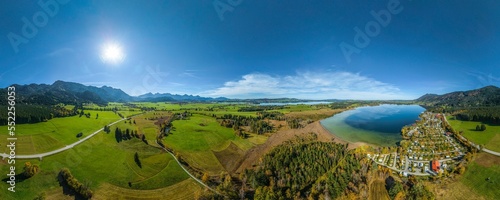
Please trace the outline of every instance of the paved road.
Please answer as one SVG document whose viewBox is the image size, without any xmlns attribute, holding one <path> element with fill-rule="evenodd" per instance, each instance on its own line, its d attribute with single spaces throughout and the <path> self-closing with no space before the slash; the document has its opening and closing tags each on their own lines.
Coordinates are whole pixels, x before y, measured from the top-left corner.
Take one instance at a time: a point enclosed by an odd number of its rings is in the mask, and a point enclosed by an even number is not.
<svg viewBox="0 0 500 200">
<path fill-rule="evenodd" d="M 220 193 L 207 185 L 193 175 L 186 169 L 184 167 L 179 161 L 174 154 L 170 152 L 170 151 L 163 147 L 156 141 L 157 144 L 168 153 L 175 159 L 178 164 L 189 176 L 202 185 L 208 189 L 220 195 L 221 195 Z"/>
<path fill-rule="evenodd" d="M 93 133 L 81 139 L 76 142 L 59 149 L 54 150 L 49 152 L 37 154 L 25 155 L 15 155 L 15 158 L 20 159 L 34 159 L 32 158 L 42 159 L 43 157 L 53 155 L 60 152 L 65 151 L 72 148 L 77 145 L 89 139 L 104 129 L 102 128 Z M 110 124 L 107 126 L 111 126 L 126 119 L 127 118 L 123 118 Z M 9 157 L 9 155 L 4 153 L 1 153 L 0 156 L 4 159 L 7 157 Z"/>
<path fill-rule="evenodd" d="M 105 128 L 102 128 L 76 142 L 59 149 L 52 151 L 44 153 L 27 155 L 16 155 L 15 158 L 20 159 L 31 159 L 35 158 L 42 159 L 43 157 L 53 155 L 60 152 L 70 149 L 79 144 L 89 139 L 104 129 Z M 208 189 L 220 195 L 220 193 L 207 185 L 193 175 L 186 169 L 184 167 L 175 156 L 175 155 L 166 149 L 162 147 L 162 148 L 174 158 L 178 164 L 189 176 L 202 185 Z M 110 124 L 107 126 L 111 126 L 124 120 L 127 118 L 123 118 Z M 4 153 L 1 153 L 2 159 L 9 157 L 9 155 Z M 162 146 L 158 144 L 160 147 Z"/>
<path fill-rule="evenodd" d="M 500 153 L 498 152 L 492 151 L 488 149 L 485 148 L 481 149 L 485 152 L 498 156 L 500 156 Z"/>
</svg>

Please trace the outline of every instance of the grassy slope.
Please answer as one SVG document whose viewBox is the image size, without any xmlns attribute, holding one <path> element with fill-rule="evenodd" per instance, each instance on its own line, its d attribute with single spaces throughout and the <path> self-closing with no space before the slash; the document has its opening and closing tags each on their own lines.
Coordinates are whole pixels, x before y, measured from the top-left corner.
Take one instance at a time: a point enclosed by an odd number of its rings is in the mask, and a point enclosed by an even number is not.
<svg viewBox="0 0 500 200">
<path fill-rule="evenodd" d="M 108 134 L 100 133 L 94 137 L 70 150 L 51 156 L 45 158 L 41 161 L 35 160 L 29 160 L 34 163 L 40 164 L 42 171 L 30 179 L 17 183 L 16 193 L 6 193 L 7 189 L 7 184 L 0 184 L 0 199 L 32 199 L 34 196 L 42 191 L 48 191 L 57 190 L 60 186 L 56 180 L 56 176 L 60 169 L 64 167 L 69 168 L 74 176 L 82 182 L 87 181 L 91 183 L 91 188 L 94 189 L 106 182 L 124 188 L 129 188 L 128 181 L 133 182 L 132 188 L 145 188 L 150 189 L 161 188 L 175 184 L 189 178 L 178 165 L 173 165 L 173 158 L 168 154 L 162 153 L 159 149 L 146 145 L 138 139 L 134 139 L 117 143 L 113 133 Z M 133 154 L 139 152 L 143 168 L 138 168 L 133 160 Z M 16 167 L 17 173 L 21 173 L 23 164 L 28 160 L 17 160 Z M 0 166 L 0 171 L 7 172 L 9 165 L 2 163 Z M 129 126 L 121 123 L 117 126 Z M 159 177 L 164 180 L 158 181 Z"/>
<path fill-rule="evenodd" d="M 486 125 L 487 127 L 485 131 L 475 131 L 476 126 L 482 122 L 479 122 L 454 120 L 453 121 L 451 116 L 447 117 L 449 123 L 454 129 L 459 131 L 463 131 L 463 135 L 468 139 L 477 144 L 483 144 L 487 148 L 494 151 L 500 152 L 500 126 L 492 126 Z"/>
<path fill-rule="evenodd" d="M 477 154 L 474 160 L 467 167 L 465 174 L 459 177 L 458 181 L 456 181 L 449 183 L 434 185 L 437 199 L 479 199 L 477 200 L 486 199 L 500 199 L 500 191 L 493 188 L 500 188 L 500 157 L 482 152 Z M 489 176 L 490 180 L 486 180 Z"/>
<path fill-rule="evenodd" d="M 120 117 L 112 112 L 88 111 L 84 111 L 87 113 L 92 113 L 90 118 L 76 116 L 52 119 L 47 122 L 32 124 L 22 124 L 16 125 L 16 137 L 18 138 L 17 145 L 17 154 L 28 154 L 41 153 L 57 149 L 77 141 L 79 140 L 75 135 L 82 131 L 84 137 L 103 127 L 105 125 L 120 119 Z M 7 152 L 6 141 L 7 143 L 7 130 L 6 126 L 0 126 L 0 152 Z M 100 115 L 96 120 L 96 114 Z"/>
<path fill-rule="evenodd" d="M 500 188 L 500 166 L 498 165 L 487 167 L 482 166 L 474 162 L 469 165 L 466 172 L 460 181 L 462 183 L 470 188 L 474 191 L 487 197 L 490 199 L 500 199 L 500 190 L 497 189 Z M 490 181 L 485 180 L 490 177 Z"/>
<path fill-rule="evenodd" d="M 145 134 L 146 138 L 146 139 L 150 145 L 155 145 L 155 139 L 157 135 L 159 132 L 157 125 L 153 124 L 157 121 L 155 120 L 149 120 L 149 118 L 161 117 L 163 116 L 165 117 L 172 114 L 165 112 L 151 112 L 141 115 L 132 117 L 132 121 L 136 121 L 135 127 L 139 134 Z"/>
<path fill-rule="evenodd" d="M 194 184 L 173 160 L 170 156 L 153 147 L 146 145 L 139 140 L 134 140 L 117 143 L 114 137 L 114 126 L 110 134 L 100 133 L 88 141 L 68 151 L 52 156 L 46 157 L 43 161 L 29 160 L 33 163 L 40 164 L 42 171 L 34 177 L 17 184 L 17 193 L 10 193 L 0 192 L 0 199 L 31 199 L 37 194 L 45 190 L 49 196 L 60 194 L 60 187 L 55 178 L 59 170 L 64 167 L 69 168 L 75 177 L 82 182 L 89 182 L 96 195 L 101 197 L 109 192 L 125 197 L 137 198 L 151 195 L 184 196 L 200 190 L 199 185 Z M 261 143 L 268 137 L 256 135 L 245 140 L 235 136 L 232 129 L 221 127 L 214 118 L 200 115 L 195 115 L 189 120 L 174 121 L 174 125 L 177 130 L 165 138 L 165 143 L 179 152 L 186 158 L 189 163 L 217 175 L 223 169 L 211 150 L 220 151 L 226 148 L 232 142 L 243 150 L 247 150 L 257 143 Z M 79 117 L 58 118 L 45 123 L 18 125 L 18 148 L 28 152 L 45 152 L 76 141 L 76 133 L 82 131 L 85 136 L 111 122 L 120 118 L 112 112 L 85 111 L 91 113 L 91 118 Z M 217 115 L 230 114 L 255 116 L 255 112 L 236 112 L 239 108 L 247 105 L 193 104 L 184 105 L 157 103 L 143 103 L 149 106 L 156 106 L 160 109 L 167 109 L 178 112 L 188 108 L 192 112 L 209 112 L 199 110 L 212 107 Z M 136 124 L 120 123 L 116 126 L 145 132 L 149 140 L 153 139 L 157 131 L 152 121 Z M 309 106 L 296 106 L 280 111 L 284 113 L 314 109 Z M 139 152 L 143 167 L 139 168 L 132 159 L 135 152 Z M 18 160 L 16 172 L 20 173 L 25 160 Z M 0 166 L 0 171 L 8 171 L 7 166 L 4 161 Z M 117 106 L 121 109 L 128 109 L 118 102 L 107 107 Z M 0 184 L 0 190 L 6 191 L 7 184 Z M 0 141 L 6 141 L 6 134 L 0 134 Z M 95 113 L 99 113 L 99 119 L 95 119 Z M 132 182 L 132 189 L 128 187 L 128 182 Z M 200 123 L 207 124 L 200 127 Z M 149 189 L 147 190 L 132 190 L 137 189 Z"/>
<path fill-rule="evenodd" d="M 370 199 L 377 200 L 389 200 L 390 198 L 386 189 L 384 181 L 378 180 L 374 181 L 373 181 L 370 186 L 370 196 L 369 194 Z"/>
<path fill-rule="evenodd" d="M 108 199 L 112 200 L 119 199 L 129 199 L 133 200 L 138 199 L 144 200 L 145 199 L 155 200 L 160 199 L 195 199 L 195 193 L 199 193 L 202 189 L 201 186 L 192 179 L 187 179 L 177 184 L 163 188 L 159 189 L 151 190 L 133 190 L 105 183 L 100 186 L 97 190 L 95 195 L 96 199 Z"/>
<path fill-rule="evenodd" d="M 220 151 L 226 148 L 232 142 L 240 148 L 246 151 L 254 145 L 247 140 L 241 139 L 235 135 L 232 129 L 223 127 L 218 124 L 214 118 L 200 115 L 194 115 L 188 120 L 177 120 L 172 123 L 176 130 L 164 139 L 166 145 L 178 152 L 192 165 L 207 171 L 212 174 L 218 174 L 223 168 L 211 150 Z M 203 126 L 199 124 L 205 124 Z"/>
</svg>

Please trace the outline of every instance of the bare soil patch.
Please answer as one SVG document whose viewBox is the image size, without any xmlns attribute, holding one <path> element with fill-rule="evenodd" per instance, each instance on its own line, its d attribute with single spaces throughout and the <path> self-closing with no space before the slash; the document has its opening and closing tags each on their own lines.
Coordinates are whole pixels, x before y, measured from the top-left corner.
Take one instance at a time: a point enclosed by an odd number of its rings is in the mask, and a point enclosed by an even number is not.
<svg viewBox="0 0 500 200">
<path fill-rule="evenodd" d="M 490 167 L 496 165 L 500 165 L 500 157 L 487 153 L 481 152 L 483 153 L 479 153 L 476 158 L 475 161 L 478 165 L 486 167 Z"/>
</svg>

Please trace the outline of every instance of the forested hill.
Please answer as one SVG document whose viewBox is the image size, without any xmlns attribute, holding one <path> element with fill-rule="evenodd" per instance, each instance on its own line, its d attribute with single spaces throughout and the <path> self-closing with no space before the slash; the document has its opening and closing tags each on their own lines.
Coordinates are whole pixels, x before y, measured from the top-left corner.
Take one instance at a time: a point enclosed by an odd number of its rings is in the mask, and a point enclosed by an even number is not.
<svg viewBox="0 0 500 200">
<path fill-rule="evenodd" d="M 16 103 L 23 104 L 52 105 L 63 103 L 64 104 L 77 104 L 86 102 L 90 102 L 103 105 L 110 101 L 119 102 L 131 101 L 133 98 L 121 90 L 105 86 L 101 87 L 90 86 L 86 86 L 82 84 L 62 81 L 55 81 L 52 85 L 42 84 L 38 84 L 20 85 L 14 84 L 16 95 Z M 3 97 L 8 94 L 3 88 L 1 94 Z M 6 98 L 2 98 L 1 103 L 6 106 Z"/>
<path fill-rule="evenodd" d="M 436 107 L 443 107 L 441 106 L 450 107 L 458 107 L 462 108 L 479 107 L 500 106 L 500 88 L 493 86 L 489 86 L 478 89 L 466 91 L 461 91 L 444 94 L 443 95 L 429 94 L 424 95 L 416 100 L 419 103 L 425 106 Z"/>
<path fill-rule="evenodd" d="M 213 101 L 222 101 L 229 100 L 226 98 L 213 98 L 188 95 L 175 95 L 167 93 L 163 94 L 158 93 L 154 94 L 148 93 L 137 97 L 129 95 L 120 89 L 104 86 L 100 87 L 88 86 L 79 83 L 59 81 L 59 80 L 50 85 L 46 84 L 36 84 L 22 85 L 14 84 L 16 91 L 16 103 L 23 104 L 48 105 L 65 104 L 74 105 L 84 103 L 95 103 L 103 106 L 109 102 L 122 102 L 145 101 L 159 102 L 162 101 L 200 102 Z M 1 104 L 6 105 L 7 92 L 5 88 L 0 89 Z"/>
</svg>

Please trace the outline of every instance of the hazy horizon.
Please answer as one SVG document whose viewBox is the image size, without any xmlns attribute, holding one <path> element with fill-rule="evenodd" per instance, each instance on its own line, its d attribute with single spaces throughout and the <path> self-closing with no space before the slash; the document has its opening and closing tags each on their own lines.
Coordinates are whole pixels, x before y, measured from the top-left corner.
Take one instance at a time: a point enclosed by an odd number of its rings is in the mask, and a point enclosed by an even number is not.
<svg viewBox="0 0 500 200">
<path fill-rule="evenodd" d="M 273 99 L 286 98 L 302 100 L 311 100 L 315 101 L 328 100 L 378 100 L 414 100 L 424 95 L 431 94 L 435 94 L 433 93 L 428 93 L 420 95 L 416 98 L 412 99 L 346 99 L 338 98 L 323 99 L 305 98 L 285 97 L 287 96 L 279 97 L 268 97 L 240 98 L 228 98 L 232 100 L 259 99 Z M 180 93 L 160 92 L 156 92 L 152 91 L 144 93 L 137 95 L 132 95 L 124 91 L 120 88 L 110 86 L 106 85 L 89 85 L 81 84 L 87 86 L 91 86 L 99 88 L 106 87 L 110 87 L 115 89 L 119 89 L 126 93 L 128 95 L 133 97 L 137 97 L 148 94 L 168 94 L 166 93 L 173 95 L 187 95 L 204 97 L 221 98 L 227 98 L 229 97 L 221 96 L 203 96 L 199 94 Z M 30 83 L 28 84 L 19 84 L 22 85 L 39 84 L 51 85 L 54 83 Z M 78 83 L 76 82 L 67 81 L 63 80 L 55 80 L 58 81 L 69 82 L 74 83 Z M 472 89 L 467 89 L 469 90 L 480 89 L 478 88 L 470 88 Z M 482 87 L 493 86 L 495 85 L 493 85 L 489 85 L 485 86 Z M 436 94 L 439 95 L 445 94 L 443 93 L 441 94 Z M 458 91 L 454 91 L 452 92 L 456 92 Z M 18 83 L 13 83 L 16 84 Z"/>
</svg>

